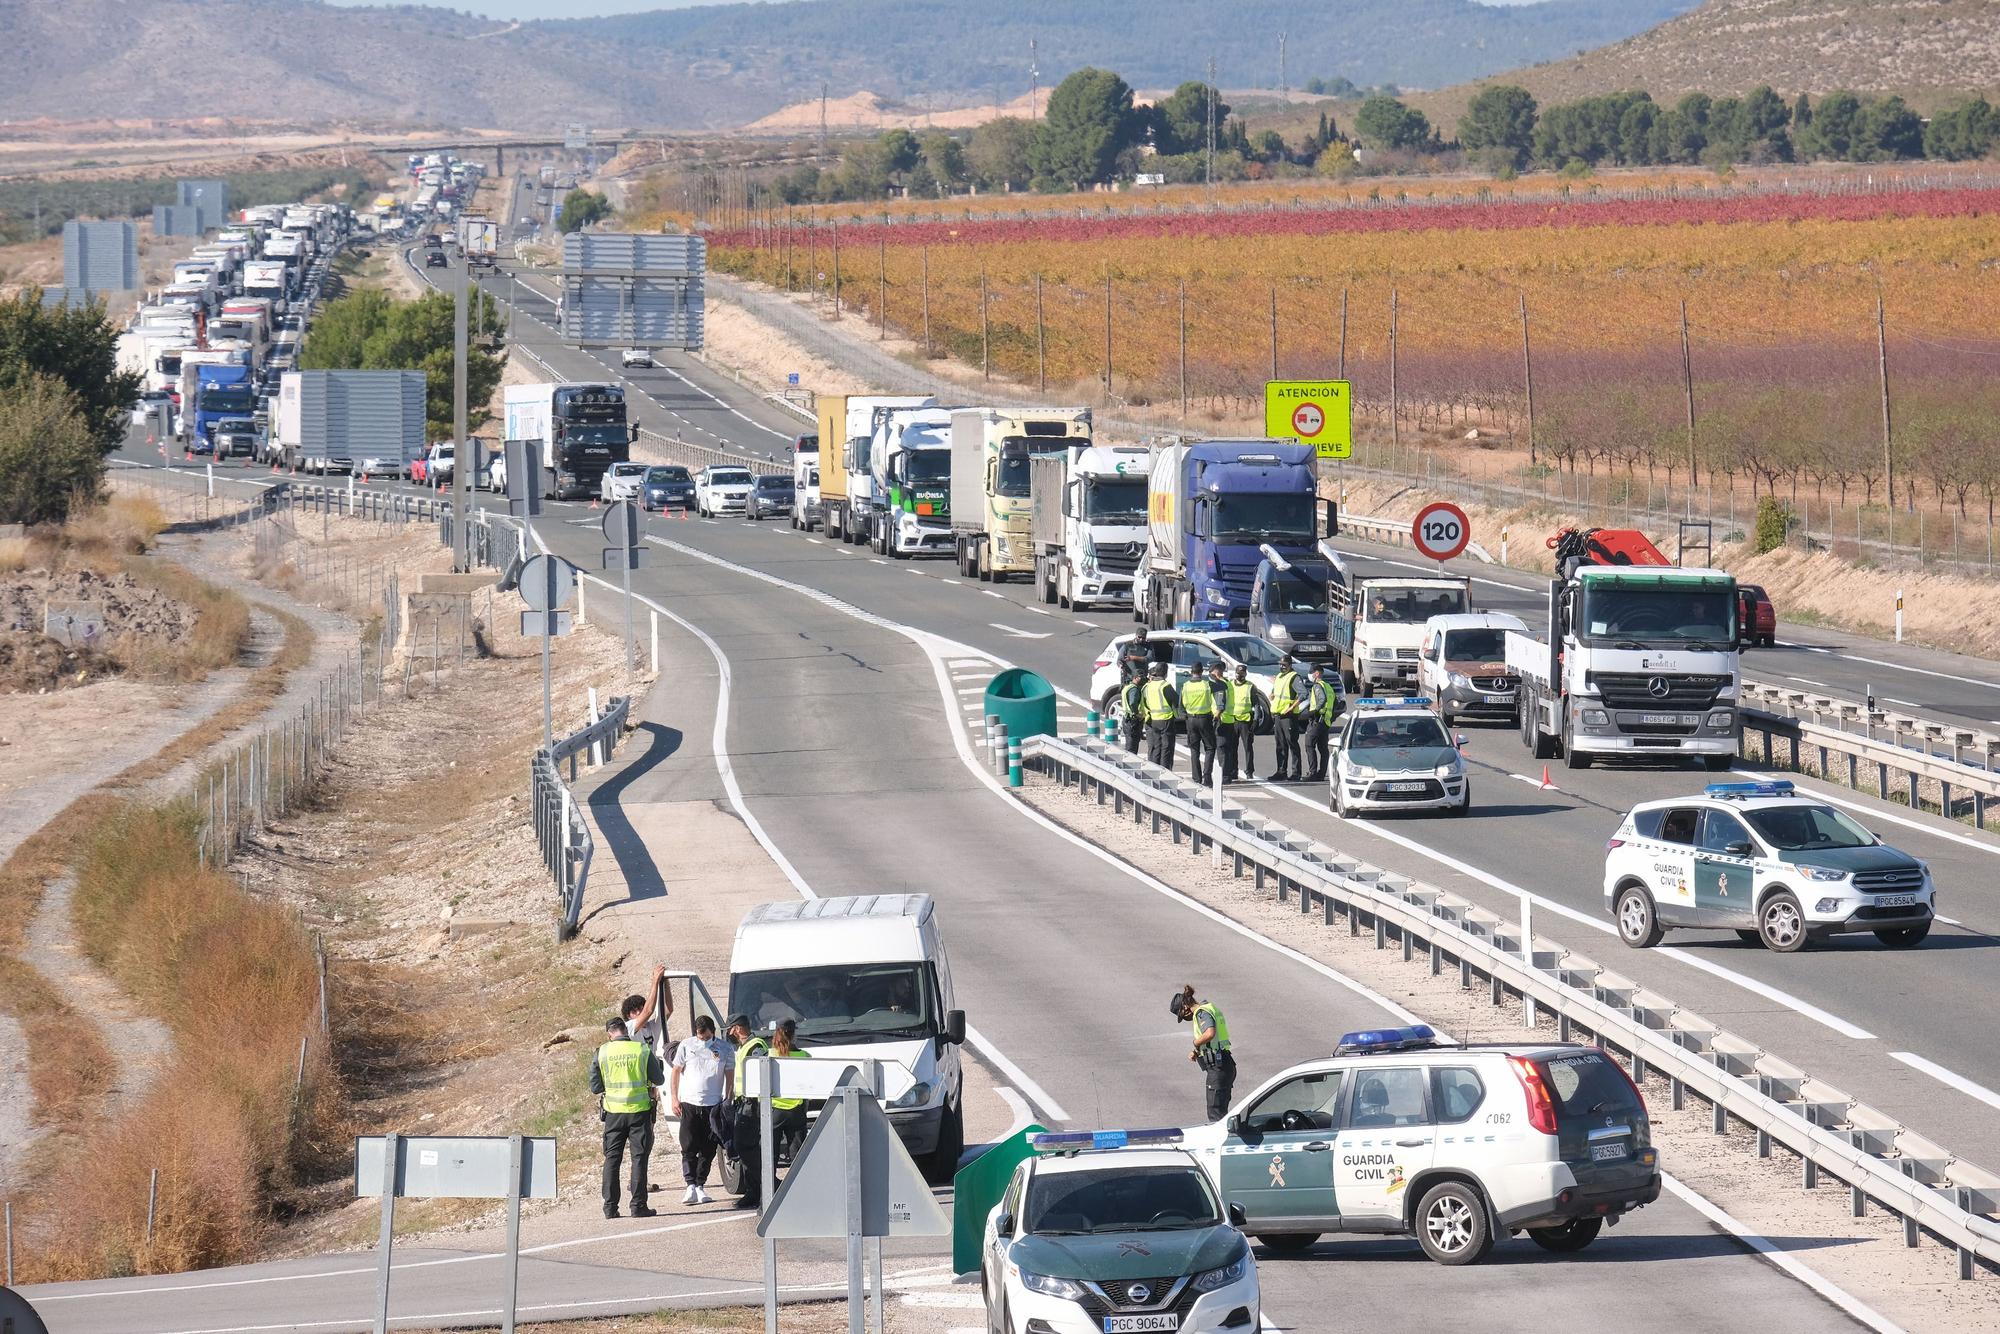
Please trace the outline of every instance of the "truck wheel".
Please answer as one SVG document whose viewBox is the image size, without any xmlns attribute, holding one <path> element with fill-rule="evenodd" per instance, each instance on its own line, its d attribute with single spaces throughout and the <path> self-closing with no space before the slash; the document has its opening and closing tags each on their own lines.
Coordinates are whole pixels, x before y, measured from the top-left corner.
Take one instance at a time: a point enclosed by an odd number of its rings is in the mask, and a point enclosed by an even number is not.
<svg viewBox="0 0 2000 1334">
<path fill-rule="evenodd" d="M 1563 758 L 1565 767 L 1573 771 L 1591 768 L 1593 757 L 1588 753 L 1577 750 L 1573 741 L 1573 731 L 1566 726 L 1563 737 Z"/>
<path fill-rule="evenodd" d="M 955 1174 L 964 1150 L 964 1125 L 962 1108 L 955 1109 L 948 1106 L 942 1117 L 938 1144 L 926 1163 L 928 1178 L 935 1184 L 949 1183 Z"/>
<path fill-rule="evenodd" d="M 974 577 L 980 582 L 994 582 L 994 577 L 989 564 L 984 544 L 979 542 L 973 546 Z"/>
</svg>

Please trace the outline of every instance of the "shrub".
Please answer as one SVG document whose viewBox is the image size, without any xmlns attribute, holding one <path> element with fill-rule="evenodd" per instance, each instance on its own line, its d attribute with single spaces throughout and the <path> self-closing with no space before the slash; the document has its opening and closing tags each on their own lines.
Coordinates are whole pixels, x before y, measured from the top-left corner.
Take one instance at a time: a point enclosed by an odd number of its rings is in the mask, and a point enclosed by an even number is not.
<svg viewBox="0 0 2000 1334">
<path fill-rule="evenodd" d="M 1755 520 L 1755 550 L 1758 555 L 1783 547 L 1787 541 L 1789 526 L 1794 517 L 1791 511 L 1774 497 L 1766 495 L 1759 502 Z"/>
</svg>

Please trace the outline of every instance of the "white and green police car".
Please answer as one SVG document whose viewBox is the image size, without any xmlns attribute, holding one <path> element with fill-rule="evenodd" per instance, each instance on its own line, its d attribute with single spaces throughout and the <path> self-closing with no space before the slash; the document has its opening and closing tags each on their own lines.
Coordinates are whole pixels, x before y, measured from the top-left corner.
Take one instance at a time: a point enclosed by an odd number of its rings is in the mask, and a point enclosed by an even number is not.
<svg viewBox="0 0 2000 1334">
<path fill-rule="evenodd" d="M 1045 1133 L 1031 1138 L 1037 1154 L 1019 1163 L 1000 1201 L 986 1218 L 980 1274 L 989 1334 L 1143 1334 L 1154 1331 L 1256 1331 L 1262 1326 L 1258 1275 L 1250 1245 L 1238 1226 L 1242 1212 L 1224 1206 L 1209 1177 L 1180 1144 L 1179 1130 Z"/>
<path fill-rule="evenodd" d="M 1369 698 L 1350 701 L 1350 710 L 1338 736 L 1328 774 L 1331 810 L 1343 817 L 1366 812 L 1442 810 L 1460 817 L 1470 810 L 1471 786 L 1459 748 L 1463 738 L 1449 732 L 1435 714 L 1433 701 L 1421 698 Z"/>
<path fill-rule="evenodd" d="M 1866 828 L 1826 803 L 1799 795 L 1791 781 L 1709 784 L 1700 795 L 1642 803 L 1629 812 L 1607 844 L 1604 878 L 1605 902 L 1622 940 L 1634 948 L 1652 947 L 1669 928 L 1727 929 L 1777 952 L 1790 953 L 1838 933 L 1872 932 L 1885 946 L 1913 948 L 1927 937 L 1937 909 L 1930 869 L 1921 860 L 1879 842 Z"/>
</svg>

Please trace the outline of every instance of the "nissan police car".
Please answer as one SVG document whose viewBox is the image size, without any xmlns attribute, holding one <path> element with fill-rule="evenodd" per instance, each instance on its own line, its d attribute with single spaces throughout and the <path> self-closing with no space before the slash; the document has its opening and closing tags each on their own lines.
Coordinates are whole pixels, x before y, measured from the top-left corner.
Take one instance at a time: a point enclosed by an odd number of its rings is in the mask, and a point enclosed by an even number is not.
<svg viewBox="0 0 2000 1334">
<path fill-rule="evenodd" d="M 1350 710 L 1337 739 L 1335 755 L 1328 773 L 1331 808 L 1342 817 L 1368 812 L 1442 810 L 1459 817 L 1470 809 L 1471 787 L 1459 746 L 1464 739 L 1447 731 L 1435 712 L 1432 700 L 1420 698 L 1351 700 Z"/>
<path fill-rule="evenodd" d="M 1605 902 L 1622 940 L 1636 949 L 1656 945 L 1667 928 L 1727 928 L 1776 952 L 1793 952 L 1838 933 L 1872 932 L 1885 945 L 1907 949 L 1923 942 L 1937 911 L 1932 877 L 1923 861 L 1883 844 L 1853 819 L 1824 803 L 1798 794 L 1790 781 L 1713 784 L 1696 796 L 1642 803 L 1628 814 L 1607 844 L 1604 883 Z"/>
<path fill-rule="evenodd" d="M 1225 620 L 1179 621 L 1172 630 L 1148 631 L 1149 661 L 1167 664 L 1167 680 L 1178 692 L 1196 670 L 1206 674 L 1209 662 L 1220 660 L 1227 679 L 1233 679 L 1236 665 L 1244 665 L 1256 694 L 1254 722 L 1259 732 L 1268 730 L 1268 702 L 1277 677 L 1282 651 L 1263 639 L 1229 627 Z M 1115 721 L 1123 717 L 1119 658 L 1133 635 L 1117 635 L 1095 659 L 1089 687 L 1089 698 L 1098 702 L 1100 710 Z M 1307 689 L 1306 664 L 1298 664 L 1301 698 Z"/>
<path fill-rule="evenodd" d="M 999 1203 L 987 1217 L 982 1241 L 981 1282 L 989 1330 L 1009 1334 L 1123 1334 L 1150 1331 L 1257 1331 L 1262 1325 L 1257 1271 L 1250 1245 L 1237 1226 L 1242 1211 L 1224 1206 L 1211 1178 L 1179 1143 L 1180 1131 L 1047 1132 L 1030 1138 L 1037 1154 L 1019 1163 Z"/>
<path fill-rule="evenodd" d="M 1264 1083 L 1219 1124 L 1183 1130 L 1183 1141 L 1226 1200 L 1244 1211 L 1243 1229 L 1278 1255 L 1302 1253 L 1326 1233 L 1413 1235 L 1428 1258 L 1449 1266 L 1484 1259 L 1499 1236 L 1524 1234 L 1551 1253 L 1580 1252 L 1626 1213 L 1656 1200 L 1662 1177 L 1642 1096 L 1624 1070 L 1600 1048 L 1575 1044 L 1452 1047 L 1441 1045 L 1427 1025 L 1346 1034 L 1332 1056 L 1297 1064 Z"/>
</svg>

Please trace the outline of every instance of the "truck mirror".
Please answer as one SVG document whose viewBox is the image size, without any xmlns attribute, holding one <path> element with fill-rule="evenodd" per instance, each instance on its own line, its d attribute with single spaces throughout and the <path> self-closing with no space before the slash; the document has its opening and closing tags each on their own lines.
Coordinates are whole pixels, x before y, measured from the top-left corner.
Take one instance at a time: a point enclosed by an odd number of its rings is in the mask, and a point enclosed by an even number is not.
<svg viewBox="0 0 2000 1334">
<path fill-rule="evenodd" d="M 950 1045 L 963 1045 L 966 1040 L 966 1018 L 963 1010 L 951 1010 L 946 1013 L 944 1037 Z"/>
<path fill-rule="evenodd" d="M 637 443 L 641 429 L 640 424 L 635 418 L 628 423 L 628 445 Z"/>
<path fill-rule="evenodd" d="M 1337 535 L 1339 531 L 1338 521 L 1339 515 L 1338 501 L 1327 500 L 1323 502 L 1323 536 L 1329 538 Z"/>
</svg>

